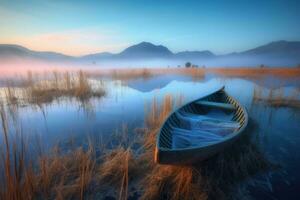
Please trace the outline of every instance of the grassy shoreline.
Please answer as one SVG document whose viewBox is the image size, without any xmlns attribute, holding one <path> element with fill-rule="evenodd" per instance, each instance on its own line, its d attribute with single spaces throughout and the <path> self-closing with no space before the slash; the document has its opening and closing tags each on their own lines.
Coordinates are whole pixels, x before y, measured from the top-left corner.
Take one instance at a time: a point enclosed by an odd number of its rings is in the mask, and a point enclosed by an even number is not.
<svg viewBox="0 0 300 200">
<path fill-rule="evenodd" d="M 4 94 L 0 95 L 0 97 L 4 98 L 8 104 L 12 105 L 25 104 L 40 105 L 45 103 L 49 103 L 61 97 L 77 98 L 76 99 L 82 102 L 87 101 L 91 98 L 95 97 L 100 98 L 106 95 L 105 88 L 101 81 L 96 85 L 91 83 L 88 76 L 85 72 L 81 71 L 73 72 L 75 73 L 69 72 L 60 73 L 56 71 L 53 71 L 43 75 L 39 74 L 35 74 L 29 71 L 26 76 L 21 78 L 17 84 L 17 81 L 12 79 L 7 80 L 4 89 Z"/>
<path fill-rule="evenodd" d="M 76 69 L 64 68 L 58 70 L 54 69 L 46 69 L 32 70 L 31 72 L 34 74 L 40 74 L 40 75 L 52 73 L 54 71 L 60 74 L 62 74 L 66 72 L 75 73 L 79 71 L 82 71 L 91 77 L 109 78 L 121 80 L 128 80 L 141 78 L 146 79 L 150 78 L 153 76 L 172 74 L 173 75 L 186 75 L 196 79 L 200 79 L 204 77 L 208 73 L 215 74 L 220 76 L 224 76 L 247 77 L 251 78 L 266 76 L 274 76 L 284 78 L 300 77 L 300 67 L 210 67 L 202 68 L 204 67 L 194 68 L 175 67 L 169 68 L 115 68 L 103 68 L 99 69 L 91 68 L 85 67 L 87 68 L 80 68 Z M 30 70 L 21 72 L 17 71 L 11 74 L 1 73 L 0 79 L 4 80 L 14 78 L 21 78 L 27 75 Z"/>
<path fill-rule="evenodd" d="M 137 196 L 141 199 L 198 199 L 203 200 L 210 199 L 231 198 L 237 185 L 255 174 L 266 172 L 274 168 L 273 164 L 269 162 L 259 148 L 259 144 L 252 140 L 252 135 L 248 134 L 233 147 L 204 163 L 192 166 L 171 166 L 154 164 L 153 157 L 156 137 L 158 130 L 165 118 L 175 107 L 180 105 L 180 98 L 177 102 L 172 96 L 166 95 L 161 103 L 154 98 L 145 117 L 146 128 L 136 135 L 135 139 L 129 141 L 126 127 L 120 132 L 120 143 L 113 149 L 90 142 L 87 147 L 79 146 L 67 152 L 61 151 L 57 146 L 48 154 L 40 154 L 35 158 L 27 149 L 28 144 L 21 137 L 16 141 L 6 137 L 9 133 L 8 113 L 2 103 L 0 108 L 2 131 L 5 137 L 6 150 L 1 148 L 2 156 L 0 180 L 0 199 L 95 199 L 109 196 L 118 199 L 125 199 Z M 133 143 L 140 143 L 139 152 L 132 148 Z"/>
</svg>

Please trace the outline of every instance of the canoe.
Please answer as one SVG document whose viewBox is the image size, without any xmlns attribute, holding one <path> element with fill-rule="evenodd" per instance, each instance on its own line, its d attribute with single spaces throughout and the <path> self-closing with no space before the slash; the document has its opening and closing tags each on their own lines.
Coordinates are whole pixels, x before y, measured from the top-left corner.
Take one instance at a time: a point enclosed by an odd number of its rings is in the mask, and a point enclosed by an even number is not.
<svg viewBox="0 0 300 200">
<path fill-rule="evenodd" d="M 174 165 L 188 165 L 203 161 L 222 151 L 226 147 L 230 145 L 242 135 L 248 123 L 248 115 L 246 109 L 238 102 L 225 92 L 225 88 L 224 86 L 211 92 L 210 94 L 188 103 L 171 113 L 165 121 L 159 131 L 157 139 L 154 159 L 156 163 Z"/>
</svg>

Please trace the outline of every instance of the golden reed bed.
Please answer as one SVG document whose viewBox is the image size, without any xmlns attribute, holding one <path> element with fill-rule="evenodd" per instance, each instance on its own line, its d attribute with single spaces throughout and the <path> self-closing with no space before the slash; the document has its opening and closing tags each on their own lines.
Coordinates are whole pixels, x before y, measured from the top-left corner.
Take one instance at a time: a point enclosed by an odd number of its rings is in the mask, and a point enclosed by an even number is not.
<svg viewBox="0 0 300 200">
<path fill-rule="evenodd" d="M 37 143 L 40 150 L 37 156 L 33 156 L 28 147 L 34 145 L 32 141 L 28 141 L 21 135 L 14 140 L 8 137 L 10 128 L 9 123 L 10 118 L 5 105 L 0 101 L 0 128 L 5 139 L 0 149 L 3 154 L 0 165 L 0 199 L 98 199 L 110 194 L 117 199 L 128 199 L 134 193 L 138 193 L 140 199 L 154 200 L 155 199 L 196 200 L 219 199 L 226 197 L 230 199 L 235 195 L 233 188 L 238 187 L 239 183 L 254 175 L 271 170 L 275 167 L 260 150 L 258 143 L 252 141 L 248 134 L 239 142 L 227 151 L 208 161 L 194 166 L 168 166 L 155 164 L 153 160 L 153 154 L 155 147 L 156 136 L 159 128 L 166 117 L 175 107 L 181 105 L 181 96 L 177 101 L 170 95 L 166 95 L 160 104 L 155 97 L 145 116 L 146 127 L 144 131 L 135 135 L 137 141 L 141 147 L 139 153 L 133 149 L 131 144 L 134 140 L 128 140 L 126 128 L 122 131 L 121 138 L 124 137 L 125 144 L 121 143 L 114 149 L 110 149 L 105 146 L 99 148 L 99 144 L 94 144 L 90 139 L 87 147 L 79 146 L 64 153 L 58 146 L 48 153 L 43 153 L 41 143 Z"/>
<path fill-rule="evenodd" d="M 251 134 L 248 134 L 239 142 L 227 151 L 208 161 L 195 166 L 170 166 L 158 165 L 153 162 L 153 154 L 155 147 L 156 136 L 159 128 L 167 115 L 173 110 L 175 105 L 179 106 L 181 99 L 175 102 L 171 95 L 166 95 L 160 104 L 154 99 L 145 117 L 146 130 L 141 133 L 139 141 L 141 148 L 140 152 L 136 153 L 130 144 L 121 145 L 114 149 L 102 148 L 100 156 L 96 153 L 98 149 L 95 144 L 90 143 L 87 148 L 80 146 L 65 153 L 55 148 L 48 154 L 41 153 L 34 158 L 28 148 L 32 143 L 25 141 L 22 136 L 13 140 L 8 137 L 10 130 L 14 130 L 11 124 L 8 109 L 11 104 L 6 105 L 0 101 L 0 127 L 4 140 L 3 145 L 0 149 L 2 153 L 0 168 L 0 199 L 96 199 L 105 196 L 111 190 L 115 197 L 119 199 L 126 199 L 131 196 L 131 192 L 138 192 L 141 199 L 220 199 L 225 197 L 232 198 L 235 194 L 233 188 L 238 187 L 239 183 L 257 174 L 269 171 L 276 168 L 267 158 L 259 147 L 259 143 L 251 139 Z M 129 70 L 118 71 L 118 76 L 128 77 L 128 71 L 135 75 L 130 77 L 147 77 L 151 75 L 175 73 L 191 75 L 205 73 L 208 69 L 179 69 L 140 69 L 133 72 Z M 80 74 L 78 80 L 86 80 L 84 74 Z M 245 74 L 247 70 L 243 69 L 238 74 Z M 64 76 L 65 83 L 69 82 L 68 76 Z M 86 86 L 86 81 L 82 81 L 79 85 Z M 212 69 L 216 74 L 221 69 Z M 7 95 L 8 99 L 14 95 Z M 125 138 L 129 134 L 123 133 Z M 135 189 L 131 189 L 133 184 Z M 260 70 L 255 72 L 259 74 Z M 67 87 L 68 83 L 63 85 Z"/>
<path fill-rule="evenodd" d="M 266 67 L 262 68 L 239 67 L 237 68 L 210 68 L 205 70 L 205 72 L 208 72 L 220 75 L 227 76 L 237 76 L 248 77 L 259 76 L 270 75 L 282 77 L 295 77 L 300 76 L 300 68 L 289 68 L 285 67 L 271 68 Z"/>
<path fill-rule="evenodd" d="M 145 68 L 137 69 L 139 68 L 133 69 L 113 69 L 97 70 L 93 71 L 93 70 L 89 71 L 89 74 L 102 75 L 110 75 L 126 79 L 143 77 L 148 78 L 155 75 L 174 74 L 188 75 L 196 77 L 203 77 L 206 73 L 210 73 L 225 76 L 249 77 L 266 75 L 270 75 L 284 77 L 296 77 L 300 75 L 300 67 L 289 68 L 287 67 L 278 67 L 274 68 L 268 67 L 262 67 L 264 68 L 259 67 L 253 68 L 255 67 L 212 67 L 210 68 Z"/>
<path fill-rule="evenodd" d="M 54 69 L 48 68 L 45 69 L 41 68 L 37 69 L 21 70 L 23 71 L 17 70 L 13 72 L 7 73 L 0 68 L 0 79 L 13 78 L 18 77 L 22 77 L 27 75 L 29 71 L 35 74 L 41 74 L 41 75 L 55 72 L 59 73 L 63 73 L 67 72 L 72 73 L 80 71 L 83 71 L 90 76 L 99 77 L 106 77 L 121 80 L 129 80 L 133 79 L 142 78 L 146 79 L 153 76 L 162 75 L 187 75 L 191 77 L 196 80 L 204 78 L 206 73 L 214 74 L 219 76 L 242 77 L 247 77 L 251 78 L 264 76 L 268 75 L 277 76 L 283 78 L 287 78 L 300 76 L 300 67 L 213 67 L 205 68 L 201 67 L 197 68 L 186 68 L 182 67 L 180 68 L 176 67 L 164 68 L 105 68 L 98 69 L 86 67 L 79 68 L 63 67 Z"/>
</svg>

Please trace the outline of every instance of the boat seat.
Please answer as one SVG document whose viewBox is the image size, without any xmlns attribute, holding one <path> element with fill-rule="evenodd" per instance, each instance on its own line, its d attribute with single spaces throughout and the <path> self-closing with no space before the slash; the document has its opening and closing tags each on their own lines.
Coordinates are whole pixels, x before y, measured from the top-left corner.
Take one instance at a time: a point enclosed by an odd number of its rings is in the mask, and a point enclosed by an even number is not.
<svg viewBox="0 0 300 200">
<path fill-rule="evenodd" d="M 208 115 L 206 115 L 190 113 L 183 111 L 179 111 L 177 112 L 176 113 L 177 117 L 181 119 L 185 118 L 186 119 L 201 121 L 206 120 L 211 120 L 221 122 L 229 122 L 227 123 L 233 122 L 232 120 L 228 119 L 218 118 L 218 116 L 214 116 L 212 117 Z"/>
<path fill-rule="evenodd" d="M 201 100 L 194 102 L 199 105 L 211 107 L 223 109 L 228 110 L 236 110 L 236 107 L 234 105 L 227 103 L 216 102 L 208 101 Z"/>
<path fill-rule="evenodd" d="M 175 149 L 182 148 L 201 147 L 205 146 L 219 142 L 223 140 L 223 137 L 204 131 L 189 131 L 178 128 L 176 128 L 172 130 L 172 148 Z"/>
</svg>

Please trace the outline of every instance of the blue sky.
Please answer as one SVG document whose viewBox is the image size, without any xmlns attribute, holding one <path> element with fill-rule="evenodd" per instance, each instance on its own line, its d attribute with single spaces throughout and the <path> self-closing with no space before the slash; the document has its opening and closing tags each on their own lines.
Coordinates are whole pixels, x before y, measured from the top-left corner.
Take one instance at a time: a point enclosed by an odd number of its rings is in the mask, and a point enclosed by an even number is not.
<svg viewBox="0 0 300 200">
<path fill-rule="evenodd" d="M 256 0 L 248 1 L 244 0 L 234 1 L 230 0 L 190 1 L 163 0 L 159 1 L 146 1 L 140 0 L 124 1 L 81 1 L 53 0 L 45 1 L 29 0 L 25 1 L 7 0 L 0 0 L 0 43 L 13 43 L 23 45 L 34 50 L 51 50 L 73 55 L 79 55 L 104 51 L 118 52 L 130 45 L 144 41 L 165 45 L 175 52 L 185 50 L 204 50 L 208 49 L 215 53 L 220 54 L 249 49 L 268 42 L 279 40 L 300 40 L 300 1 L 268 0 Z"/>
</svg>

